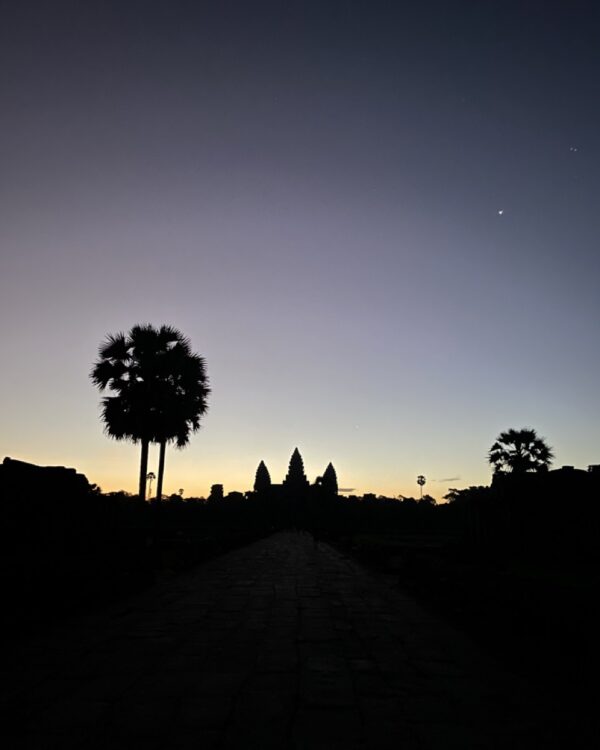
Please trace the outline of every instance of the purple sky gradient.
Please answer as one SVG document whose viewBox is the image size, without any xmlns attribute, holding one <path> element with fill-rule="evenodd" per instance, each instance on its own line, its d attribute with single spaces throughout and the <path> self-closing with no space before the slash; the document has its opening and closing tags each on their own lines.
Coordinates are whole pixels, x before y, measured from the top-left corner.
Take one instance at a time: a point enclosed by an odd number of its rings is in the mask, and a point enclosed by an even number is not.
<svg viewBox="0 0 600 750">
<path fill-rule="evenodd" d="M 229 490 L 250 488 L 258 462 L 264 458 L 275 482 L 283 479 L 293 447 L 299 446 L 311 481 L 333 460 L 342 486 L 390 494 L 417 494 L 416 474 L 429 477 L 425 490 L 439 498 L 451 487 L 489 482 L 486 452 L 500 430 L 533 425 L 555 448 L 557 465 L 600 463 L 600 346 L 600 210 L 600 15 L 594 2 L 424 3 L 408 12 L 388 3 L 203 3 L 199 2 L 4 3 L 0 39 L 0 159 L 0 321 L 2 340 L 0 456 L 72 465 L 106 489 L 135 489 L 139 448 L 106 439 L 98 418 L 99 397 L 87 377 L 104 336 L 142 322 L 173 324 L 191 338 L 193 349 L 205 356 L 213 390 L 209 415 L 186 451 L 168 451 L 165 490 L 204 495 L 215 481 Z"/>
</svg>

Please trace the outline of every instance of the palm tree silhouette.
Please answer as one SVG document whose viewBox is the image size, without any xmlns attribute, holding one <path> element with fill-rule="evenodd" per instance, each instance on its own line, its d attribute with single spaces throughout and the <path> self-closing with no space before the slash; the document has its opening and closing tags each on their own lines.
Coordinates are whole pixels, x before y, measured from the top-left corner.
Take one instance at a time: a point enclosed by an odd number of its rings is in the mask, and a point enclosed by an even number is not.
<svg viewBox="0 0 600 750">
<path fill-rule="evenodd" d="M 554 455 L 544 438 L 539 437 L 533 428 L 524 428 L 519 430 L 511 429 L 500 434 L 490 449 L 488 456 L 489 463 L 494 466 L 494 473 L 510 472 L 514 474 L 522 474 L 528 472 L 539 472 L 546 471 L 551 463 Z"/>
<path fill-rule="evenodd" d="M 161 399 L 156 440 L 160 445 L 156 498 L 160 500 L 162 496 L 166 448 L 167 443 L 175 441 L 177 448 L 184 448 L 189 442 L 190 435 L 200 429 L 200 420 L 207 410 L 207 399 L 210 392 L 204 358 L 192 353 L 189 340 L 176 329 L 170 328 L 168 332 L 168 342 L 166 354 L 161 360 L 162 370 L 162 380 L 164 387 Z"/>
<path fill-rule="evenodd" d="M 199 429 L 199 418 L 206 410 L 206 400 L 209 390 L 202 358 L 191 354 L 189 341 L 176 329 L 164 325 L 157 329 L 150 325 L 136 325 L 126 334 L 109 335 L 99 349 L 99 357 L 89 376 L 102 393 L 107 389 L 116 394 L 102 399 L 102 418 L 108 435 L 118 440 L 126 439 L 141 444 L 139 495 L 143 501 L 146 496 L 146 480 L 149 444 L 154 441 L 161 444 L 161 463 L 158 474 L 157 495 L 160 499 L 164 469 L 165 444 L 175 439 L 181 448 L 188 443 L 190 433 Z"/>
</svg>

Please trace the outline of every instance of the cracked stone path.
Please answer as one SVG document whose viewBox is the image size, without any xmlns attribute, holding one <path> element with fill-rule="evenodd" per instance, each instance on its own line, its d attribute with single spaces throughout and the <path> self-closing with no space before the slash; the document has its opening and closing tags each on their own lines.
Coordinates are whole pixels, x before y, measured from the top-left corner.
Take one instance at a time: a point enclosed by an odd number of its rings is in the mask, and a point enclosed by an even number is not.
<svg viewBox="0 0 600 750">
<path fill-rule="evenodd" d="M 550 746 L 542 707 L 520 681 L 487 658 L 459 632 L 427 613 L 383 578 L 373 575 L 326 544 L 316 544 L 308 534 L 284 532 L 232 552 L 103 611 L 65 621 L 44 634 L 15 645 L 9 655 L 1 697 L 3 745 L 11 750 L 33 750 L 89 748 L 162 750 L 226 748 L 363 749 L 541 748 Z"/>
</svg>

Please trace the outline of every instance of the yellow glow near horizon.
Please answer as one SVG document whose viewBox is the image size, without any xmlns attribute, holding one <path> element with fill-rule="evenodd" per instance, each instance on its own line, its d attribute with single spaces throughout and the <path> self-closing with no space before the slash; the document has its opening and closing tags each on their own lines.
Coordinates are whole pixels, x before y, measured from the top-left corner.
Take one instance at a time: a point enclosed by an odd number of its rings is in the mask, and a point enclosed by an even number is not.
<svg viewBox="0 0 600 750">
<path fill-rule="evenodd" d="M 266 455 L 244 456 L 236 460 L 207 458 L 195 467 L 186 452 L 169 449 L 167 453 L 164 494 L 168 495 L 176 493 L 183 488 L 185 497 L 207 497 L 213 484 L 222 484 L 226 494 L 233 491 L 245 492 L 253 488 L 256 469 L 261 460 L 265 461 L 273 483 L 281 483 L 286 475 L 290 456 L 282 452 L 275 459 Z M 44 458 L 40 454 L 26 453 L 10 457 L 42 465 L 66 465 L 85 475 L 90 482 L 99 486 L 104 493 L 123 490 L 132 494 L 136 493 L 139 467 L 139 446 L 106 440 L 104 454 L 97 460 L 63 460 L 50 453 Z M 376 476 L 367 464 L 361 469 L 332 460 L 337 474 L 340 488 L 353 490 L 340 493 L 362 495 L 368 493 L 390 497 L 407 496 L 418 497 L 420 490 L 416 483 L 417 472 L 392 472 L 381 469 Z M 466 486 L 459 476 L 453 481 L 441 482 L 432 478 L 424 487 L 424 494 L 431 494 L 439 503 L 450 486 Z M 311 485 L 322 474 L 329 461 L 304 460 L 305 472 Z M 150 446 L 148 470 L 157 473 L 158 461 L 158 447 Z M 483 471 L 481 476 L 467 484 L 485 484 L 490 481 Z"/>
</svg>

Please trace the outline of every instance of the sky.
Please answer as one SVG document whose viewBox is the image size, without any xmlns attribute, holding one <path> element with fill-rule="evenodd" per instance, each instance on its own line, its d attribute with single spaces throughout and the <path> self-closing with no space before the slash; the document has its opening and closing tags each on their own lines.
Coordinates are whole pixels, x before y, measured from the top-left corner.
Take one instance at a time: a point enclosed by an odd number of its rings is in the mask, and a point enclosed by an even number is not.
<svg viewBox="0 0 600 750">
<path fill-rule="evenodd" d="M 490 482 L 486 453 L 500 431 L 531 425 L 555 448 L 556 466 L 600 463 L 600 337 L 600 6 L 593 1 L 351 2 L 203 2 L 199 0 L 0 2 L 0 336 L 0 456 L 75 468 L 106 490 L 136 490 L 140 446 L 112 441 L 101 430 L 98 393 L 88 377 L 104 337 L 140 323 L 174 325 L 190 338 L 193 350 L 205 357 L 212 390 L 208 415 L 185 451 L 168 450 L 164 491 L 205 496 L 214 482 L 229 491 L 251 489 L 259 460 L 265 460 L 274 482 L 283 480 L 293 448 L 299 447 L 311 482 L 333 461 L 341 488 L 392 495 L 418 495 L 417 474 L 427 476 L 425 491 L 439 499 L 451 488 Z M 153 449 L 149 469 L 156 471 L 157 455 Z"/>
</svg>

